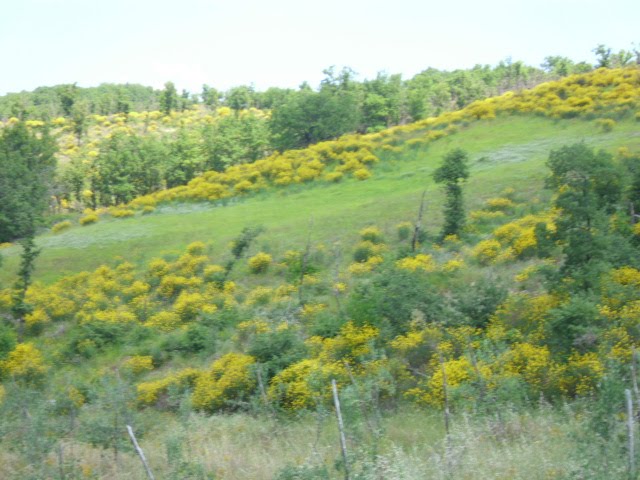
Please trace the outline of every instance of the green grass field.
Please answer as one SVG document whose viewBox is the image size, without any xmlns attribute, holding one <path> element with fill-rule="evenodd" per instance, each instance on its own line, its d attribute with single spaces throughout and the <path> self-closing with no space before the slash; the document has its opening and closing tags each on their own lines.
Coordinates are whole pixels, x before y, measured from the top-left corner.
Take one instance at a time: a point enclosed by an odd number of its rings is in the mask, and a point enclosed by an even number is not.
<svg viewBox="0 0 640 480">
<path fill-rule="evenodd" d="M 441 220 L 441 194 L 431 178 L 431 173 L 446 152 L 459 146 L 470 154 L 472 168 L 470 181 L 465 191 L 468 209 L 473 209 L 508 186 L 515 188 L 519 196 L 530 200 L 543 195 L 543 180 L 546 174 L 545 162 L 551 149 L 582 141 L 590 146 L 614 152 L 623 145 L 634 151 L 640 150 L 640 129 L 638 123 L 630 120 L 619 122 L 611 132 L 604 132 L 591 121 L 575 120 L 556 121 L 537 117 L 511 116 L 473 123 L 450 136 L 436 141 L 424 148 L 408 149 L 399 154 L 382 153 L 382 161 L 374 169 L 374 177 L 364 182 L 350 180 L 335 184 L 318 183 L 263 192 L 250 197 L 235 199 L 225 205 L 198 203 L 165 205 L 151 215 L 120 220 L 104 220 L 88 227 L 76 227 L 58 234 L 47 233 L 37 238 L 42 249 L 35 276 L 38 281 L 51 282 L 67 274 L 92 269 L 119 256 L 135 263 L 179 251 L 192 241 L 201 240 L 211 245 L 211 253 L 215 256 L 228 250 L 228 243 L 246 226 L 263 225 L 266 230 L 257 243 L 260 248 L 277 253 L 304 245 L 310 233 L 313 242 L 328 245 L 347 245 L 355 240 L 359 228 L 374 223 L 384 229 L 392 229 L 397 222 L 414 219 L 422 190 L 427 190 L 426 225 L 435 231 Z M 16 270 L 18 247 L 2 250 L 5 260 L 0 282 L 9 282 Z"/>
</svg>

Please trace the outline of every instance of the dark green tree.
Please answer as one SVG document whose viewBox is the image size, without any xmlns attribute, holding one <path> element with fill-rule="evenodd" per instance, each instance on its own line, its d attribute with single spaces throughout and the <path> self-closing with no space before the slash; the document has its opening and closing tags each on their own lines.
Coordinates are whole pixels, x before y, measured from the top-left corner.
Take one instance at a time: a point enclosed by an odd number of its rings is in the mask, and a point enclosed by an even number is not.
<svg viewBox="0 0 640 480">
<path fill-rule="evenodd" d="M 541 65 L 544 70 L 555 75 L 561 76 L 561 77 L 569 75 L 573 70 L 575 64 L 570 58 L 561 56 L 547 56 L 544 60 L 543 64 Z"/>
<path fill-rule="evenodd" d="M 100 146 L 100 154 L 95 160 L 94 165 L 95 169 L 90 180 L 94 192 L 99 198 L 100 205 L 111 205 L 125 203 L 133 200 L 136 196 L 143 195 L 159 190 L 163 185 L 163 173 L 168 156 L 165 146 L 159 141 L 153 137 L 129 136 L 125 134 L 117 134 L 103 142 Z"/>
<path fill-rule="evenodd" d="M 26 298 L 27 291 L 32 282 L 32 278 L 35 267 L 35 261 L 41 250 L 36 246 L 34 238 L 36 233 L 32 230 L 26 234 L 25 238 L 21 240 L 22 251 L 20 258 L 20 266 L 18 272 L 18 277 L 14 285 L 13 301 L 12 308 L 12 314 L 17 324 L 18 336 L 18 340 L 22 341 L 24 333 L 25 316 L 32 311 L 31 305 L 27 303 Z"/>
<path fill-rule="evenodd" d="M 597 60 L 596 68 L 611 68 L 611 63 L 612 49 L 600 43 L 594 50 L 593 48 L 593 52 L 596 56 Z"/>
<path fill-rule="evenodd" d="M 204 169 L 206 158 L 200 135 L 196 132 L 188 129 L 181 129 L 178 133 L 175 139 L 171 139 L 166 146 L 168 157 L 165 165 L 163 169 L 164 180 L 168 188 L 186 184 Z"/>
<path fill-rule="evenodd" d="M 203 145 L 206 158 L 206 168 L 219 171 L 223 171 L 226 167 L 237 164 L 253 162 L 267 155 L 270 150 L 270 132 L 266 120 L 255 115 L 247 114 L 248 115 L 228 116 L 223 118 L 211 125 L 207 126 L 203 129 Z"/>
<path fill-rule="evenodd" d="M 561 213 L 557 221 L 556 239 L 561 241 L 565 258 L 561 272 L 574 280 L 574 287 L 583 291 L 593 289 L 597 284 L 600 271 L 605 270 L 610 246 L 616 243 L 612 241 L 609 217 L 618 208 L 624 187 L 621 171 L 613 161 L 611 155 L 603 151 L 595 152 L 584 144 L 578 143 L 551 152 L 547 164 L 551 172 L 546 185 L 556 191 L 555 206 Z"/>
<path fill-rule="evenodd" d="M 255 93 L 253 87 L 249 86 L 240 86 L 231 88 L 225 95 L 224 103 L 237 113 L 241 110 L 247 109 L 253 106 Z"/>
<path fill-rule="evenodd" d="M 304 83 L 299 91 L 288 96 L 284 104 L 273 110 L 271 124 L 274 146 L 280 150 L 303 148 L 314 143 L 335 138 L 358 129 L 360 116 L 359 103 L 359 94 L 356 84 L 352 81 L 350 71 L 344 71 L 336 76 L 332 70 L 326 70 L 327 77 L 323 80 L 319 92 L 314 91 Z"/>
<path fill-rule="evenodd" d="M 202 88 L 201 99 L 203 104 L 211 108 L 215 108 L 219 107 L 221 94 L 218 90 L 205 84 Z"/>
<path fill-rule="evenodd" d="M 59 92 L 60 103 L 64 116 L 71 117 L 73 113 L 73 108 L 77 100 L 78 96 L 78 88 L 75 83 L 61 86 L 60 93 Z"/>
<path fill-rule="evenodd" d="M 166 82 L 163 90 L 160 97 L 160 107 L 162 112 L 166 115 L 168 115 L 177 108 L 179 103 L 177 91 L 175 85 L 171 82 Z"/>
<path fill-rule="evenodd" d="M 88 118 L 89 108 L 86 101 L 79 101 L 75 102 L 71 111 L 71 115 L 73 122 L 73 129 L 79 143 L 80 143 L 87 129 L 87 122 Z"/>
<path fill-rule="evenodd" d="M 459 235 L 465 224 L 465 215 L 463 198 L 462 185 L 469 176 L 468 159 L 467 153 L 461 149 L 457 149 L 448 153 L 444 158 L 442 163 L 432 175 L 436 183 L 444 184 L 446 196 L 446 201 L 444 211 L 444 224 L 442 232 L 442 237 L 449 235 Z"/>
<path fill-rule="evenodd" d="M 0 134 L 0 243 L 15 240 L 33 233 L 48 205 L 48 190 L 54 175 L 56 160 L 54 154 L 56 150 L 55 143 L 46 130 L 36 133 L 31 131 L 21 122 L 11 127 L 6 127 Z"/>
<path fill-rule="evenodd" d="M 364 82 L 364 98 L 362 108 L 362 115 L 363 127 L 370 130 L 379 130 L 394 125 L 398 124 L 404 119 L 405 113 L 404 96 L 402 80 L 400 75 L 389 75 L 382 73 L 378 73 L 377 77 L 373 80 Z"/>
</svg>

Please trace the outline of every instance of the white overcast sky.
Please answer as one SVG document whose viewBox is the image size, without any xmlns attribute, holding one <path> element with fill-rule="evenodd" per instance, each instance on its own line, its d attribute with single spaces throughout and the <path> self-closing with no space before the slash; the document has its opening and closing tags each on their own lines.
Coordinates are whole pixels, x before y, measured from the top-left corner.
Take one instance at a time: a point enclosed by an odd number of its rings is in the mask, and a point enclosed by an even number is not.
<svg viewBox="0 0 640 480">
<path fill-rule="evenodd" d="M 0 94 L 31 89 L 41 86 L 77 82 L 79 86 L 95 86 L 101 83 L 138 83 L 159 88 L 168 80 L 196 94 L 205 83 L 221 89 L 248 83 L 261 90 L 271 86 L 296 87 L 306 80 L 315 86 L 323 76 L 322 70 L 332 65 L 352 67 L 363 78 L 371 78 L 379 71 L 404 74 L 405 79 L 427 68 L 453 69 L 496 63 L 508 57 L 538 66 L 547 55 L 562 55 L 578 60 L 594 61 L 591 50 L 601 42 L 617 50 L 640 43 L 640 0 L 365 0 L 323 0 L 311 2 L 299 0 L 0 0 Z"/>
</svg>

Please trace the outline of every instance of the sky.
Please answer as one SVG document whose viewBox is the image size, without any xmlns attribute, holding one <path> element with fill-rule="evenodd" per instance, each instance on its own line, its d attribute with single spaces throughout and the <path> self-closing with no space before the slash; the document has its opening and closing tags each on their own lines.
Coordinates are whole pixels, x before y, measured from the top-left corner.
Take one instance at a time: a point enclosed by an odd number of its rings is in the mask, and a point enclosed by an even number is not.
<svg viewBox="0 0 640 480">
<path fill-rule="evenodd" d="M 406 79 L 429 67 L 444 69 L 467 68 L 477 64 L 495 64 L 509 57 L 538 67 L 549 54 L 594 62 L 593 48 L 602 43 L 616 50 L 640 46 L 640 0 L 388 0 L 326 0 L 311 2 L 300 0 L 0 0 L 0 94 L 65 83 L 87 87 L 107 83 L 138 83 L 160 88 L 168 81 L 197 94 L 204 83 L 222 90 L 241 85 L 252 85 L 260 91 L 272 86 L 295 88 L 306 81 L 315 87 L 324 76 L 322 71 L 331 66 L 352 68 L 361 79 L 374 77 L 378 72 L 401 73 Z"/>
</svg>

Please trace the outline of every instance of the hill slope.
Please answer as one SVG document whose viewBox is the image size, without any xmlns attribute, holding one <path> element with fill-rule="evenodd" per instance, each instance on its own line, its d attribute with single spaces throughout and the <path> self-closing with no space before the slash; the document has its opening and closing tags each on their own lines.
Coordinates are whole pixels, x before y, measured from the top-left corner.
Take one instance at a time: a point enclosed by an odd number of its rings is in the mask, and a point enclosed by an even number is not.
<svg viewBox="0 0 640 480">
<path fill-rule="evenodd" d="M 332 408 L 331 381 L 336 379 L 344 410 L 350 454 L 346 461 L 357 478 L 441 478 L 501 475 L 507 478 L 587 478 L 595 471 L 623 477 L 626 466 L 624 391 L 635 380 L 632 359 L 640 344 L 640 227 L 629 214 L 629 204 L 640 211 L 640 137 L 633 95 L 612 80 L 636 71 L 599 72 L 528 92 L 491 99 L 453 114 L 365 137 L 349 137 L 197 177 L 186 186 L 161 191 L 101 214 L 100 222 L 40 236 L 37 281 L 22 298 L 11 289 L 0 290 L 0 475 L 4 478 L 142 477 L 124 432 L 125 424 L 133 424 L 156 472 L 164 478 L 342 479 L 345 459 L 338 459 L 335 427 L 326 427 Z M 469 216 L 459 235 L 439 236 L 444 198 L 431 176 L 448 152 L 459 147 L 468 153 L 471 176 L 463 188 Z M 427 199 L 422 231 L 414 250 L 410 242 L 422 191 Z M 18 249 L 9 246 L 7 265 L 0 278 L 8 286 L 17 266 Z M 143 214 L 132 209 L 155 205 Z M 560 91 L 572 85 L 574 97 Z"/>
<path fill-rule="evenodd" d="M 470 210 L 477 207 L 487 198 L 496 194 L 506 187 L 512 187 L 531 198 L 542 193 L 543 179 L 547 174 L 544 165 L 550 150 L 567 144 L 584 141 L 587 145 L 612 151 L 623 146 L 637 152 L 640 148 L 640 138 L 637 121 L 620 122 L 611 132 L 605 132 L 592 121 L 574 120 L 556 120 L 536 117 L 516 116 L 477 122 L 463 128 L 457 133 L 429 144 L 426 148 L 416 148 L 400 154 L 390 154 L 375 169 L 375 177 L 363 182 L 353 181 L 337 184 L 316 184 L 260 193 L 254 196 L 241 198 L 227 205 L 197 204 L 168 204 L 151 215 L 122 220 L 107 220 L 94 225 L 39 237 L 43 251 L 38 263 L 37 278 L 50 281 L 64 275 L 94 268 L 116 256 L 123 256 L 134 262 L 146 260 L 163 253 L 179 251 L 195 239 L 211 242 L 214 256 L 226 250 L 228 242 L 247 226 L 264 225 L 268 231 L 260 241 L 275 250 L 284 251 L 303 242 L 309 234 L 308 226 L 311 219 L 314 223 L 312 235 L 316 242 L 350 241 L 358 229 L 370 223 L 391 226 L 400 221 L 415 219 L 420 193 L 425 189 L 429 191 L 427 225 L 432 228 L 440 222 L 441 194 L 431 178 L 431 173 L 446 151 L 460 146 L 471 154 L 472 172 L 467 195 Z M 2 251 L 7 257 L 7 268 L 0 278 L 8 279 L 16 264 L 14 247 Z"/>
</svg>

